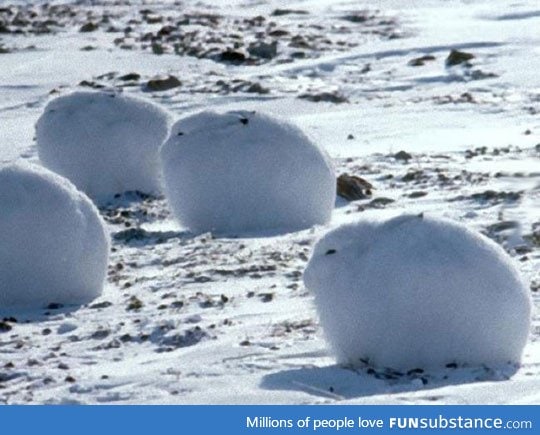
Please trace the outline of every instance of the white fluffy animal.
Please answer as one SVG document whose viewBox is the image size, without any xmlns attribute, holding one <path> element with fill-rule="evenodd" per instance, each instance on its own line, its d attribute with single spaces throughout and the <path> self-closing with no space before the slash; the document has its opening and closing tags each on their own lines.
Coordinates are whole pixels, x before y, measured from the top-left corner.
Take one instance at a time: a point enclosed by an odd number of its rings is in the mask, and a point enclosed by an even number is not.
<svg viewBox="0 0 540 435">
<path fill-rule="evenodd" d="M 403 369 L 439 367 L 449 363 L 497 365 L 520 361 L 530 328 L 531 302 L 529 293 L 510 257 L 494 242 L 458 223 L 416 215 L 405 215 L 381 222 L 365 221 L 343 226 L 330 232 L 318 242 L 305 272 L 304 280 L 307 287 L 314 292 L 316 304 L 327 339 L 339 362 L 354 365 L 367 360 L 377 366 Z"/>
<path fill-rule="evenodd" d="M 265 230 L 291 231 L 325 223 L 330 219 L 335 200 L 336 182 L 334 171 L 329 158 L 298 128 L 289 123 L 255 112 L 239 111 L 225 113 L 203 112 L 181 120 L 175 124 L 168 139 L 161 148 L 161 154 L 166 196 L 176 217 L 182 225 L 195 232 L 242 233 Z"/>
<path fill-rule="evenodd" d="M 98 92 L 87 92 L 77 92 L 54 99 L 47 105 L 36 126 L 36 136 L 39 158 L 46 167 L 66 177 L 95 201 L 105 201 L 115 194 L 135 190 L 147 193 L 156 193 L 160 191 L 158 152 L 159 148 L 168 135 L 170 123 L 169 115 L 164 110 L 150 102 L 118 93 Z"/>
<path fill-rule="evenodd" d="M 95 207 L 87 196 L 77 190 L 68 180 L 41 167 L 30 165 L 12 165 L 0 167 L 0 311 L 44 307 L 50 303 L 77 304 L 88 302 L 101 294 L 106 275 L 110 241 L 105 226 Z"/>
</svg>

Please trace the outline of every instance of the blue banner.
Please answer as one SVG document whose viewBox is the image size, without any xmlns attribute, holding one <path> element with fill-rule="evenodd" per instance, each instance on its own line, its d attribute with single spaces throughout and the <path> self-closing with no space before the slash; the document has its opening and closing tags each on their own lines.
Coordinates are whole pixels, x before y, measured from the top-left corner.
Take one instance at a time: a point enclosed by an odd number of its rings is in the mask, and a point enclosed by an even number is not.
<svg viewBox="0 0 540 435">
<path fill-rule="evenodd" d="M 109 434 L 119 435 L 154 434 L 301 434 L 402 433 L 415 433 L 458 432 L 480 433 L 505 432 L 535 434 L 540 432 L 540 408 L 536 406 L 2 406 L 0 410 L 0 419 L 4 434 L 100 435 Z"/>
</svg>

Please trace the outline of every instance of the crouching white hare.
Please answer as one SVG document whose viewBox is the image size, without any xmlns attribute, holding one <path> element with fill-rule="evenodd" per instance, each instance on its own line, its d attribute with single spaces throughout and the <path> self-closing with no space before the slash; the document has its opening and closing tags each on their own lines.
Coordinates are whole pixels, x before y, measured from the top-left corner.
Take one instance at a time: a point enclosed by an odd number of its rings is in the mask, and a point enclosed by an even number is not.
<svg viewBox="0 0 540 435">
<path fill-rule="evenodd" d="M 97 210 L 87 196 L 77 190 L 68 180 L 41 167 L 30 165 L 12 165 L 0 168 L 0 313 L 6 310 L 40 308 L 52 303 L 71 304 L 86 303 L 101 294 L 106 276 L 109 251 L 109 236 Z"/>
<path fill-rule="evenodd" d="M 86 92 L 77 92 L 54 99 L 46 107 L 36 125 L 36 139 L 40 159 L 46 167 L 66 177 L 95 201 L 105 202 L 114 195 L 136 190 L 150 194 L 160 192 L 158 149 L 169 133 L 169 115 L 160 107 L 148 101 L 118 93 Z"/>
<path fill-rule="evenodd" d="M 182 225 L 195 232 L 214 231 L 222 233 L 242 233 L 266 230 L 289 231 L 326 223 L 330 218 L 335 199 L 336 180 L 330 159 L 298 128 L 288 123 L 254 112 L 239 111 L 222 114 L 205 112 L 188 117 L 176 123 L 160 151 L 167 198 L 176 217 Z"/>
<path fill-rule="evenodd" d="M 531 302 L 529 293 L 510 257 L 494 242 L 458 223 L 415 215 L 405 215 L 382 222 L 364 221 L 334 229 L 318 242 L 305 272 L 304 280 L 307 287 L 314 292 L 321 323 L 329 343 L 341 363 L 356 365 L 365 360 L 376 366 L 403 369 L 440 367 L 452 362 L 474 365 L 496 365 L 519 362 L 530 328 Z"/>
</svg>

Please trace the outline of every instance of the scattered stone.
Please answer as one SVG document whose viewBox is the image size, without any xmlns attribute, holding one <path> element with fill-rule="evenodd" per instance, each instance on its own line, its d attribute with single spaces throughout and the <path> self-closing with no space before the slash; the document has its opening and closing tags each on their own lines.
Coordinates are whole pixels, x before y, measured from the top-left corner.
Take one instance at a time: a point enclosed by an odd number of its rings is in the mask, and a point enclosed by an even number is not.
<svg viewBox="0 0 540 435">
<path fill-rule="evenodd" d="M 281 16 L 293 14 L 298 15 L 305 15 L 309 14 L 309 12 L 304 10 L 282 9 L 275 9 L 271 14 L 271 16 Z"/>
<path fill-rule="evenodd" d="M 418 198 L 423 197 L 429 194 L 428 193 L 427 191 L 414 191 L 407 196 L 410 198 Z"/>
<path fill-rule="evenodd" d="M 394 155 L 393 157 L 397 160 L 402 160 L 406 162 L 411 159 L 412 159 L 412 155 L 407 152 L 402 150 L 395 154 Z"/>
<path fill-rule="evenodd" d="M 0 333 L 3 332 L 7 332 L 11 330 L 12 328 L 12 327 L 8 322 L 4 321 L 0 321 Z"/>
<path fill-rule="evenodd" d="M 369 207 L 374 208 L 383 208 L 392 203 L 396 201 L 392 199 L 385 197 L 377 197 L 379 198 L 374 198 L 368 205 Z"/>
<path fill-rule="evenodd" d="M 343 20 L 348 21 L 354 23 L 364 23 L 368 21 L 372 17 L 369 13 L 368 11 L 360 11 L 362 12 L 358 12 L 351 14 L 346 15 L 341 17 Z"/>
<path fill-rule="evenodd" d="M 425 65 L 426 62 L 433 61 L 436 59 L 435 56 L 431 55 L 426 55 L 413 59 L 408 62 L 408 65 L 416 67 Z"/>
<path fill-rule="evenodd" d="M 369 197 L 372 193 L 373 185 L 364 179 L 360 177 L 344 173 L 337 178 L 337 194 L 348 201 L 353 201 Z"/>
<path fill-rule="evenodd" d="M 79 83 L 79 86 L 85 87 L 89 87 L 95 89 L 101 89 L 105 88 L 105 86 L 96 82 L 92 81 L 84 80 Z"/>
<path fill-rule="evenodd" d="M 460 64 L 467 63 L 467 62 L 475 57 L 473 54 L 452 49 L 445 62 L 446 66 L 454 66 Z"/>
<path fill-rule="evenodd" d="M 423 178 L 425 173 L 421 170 L 412 170 L 414 171 L 410 171 L 405 175 L 403 176 L 401 180 L 405 182 L 417 181 Z"/>
<path fill-rule="evenodd" d="M 238 51 L 231 50 L 227 50 L 222 52 L 219 56 L 219 60 L 223 62 L 235 63 L 236 64 L 242 63 L 246 61 L 246 55 Z"/>
<path fill-rule="evenodd" d="M 109 330 L 103 329 L 99 329 L 92 333 L 90 337 L 92 339 L 100 340 L 105 338 L 109 336 L 110 332 Z"/>
<path fill-rule="evenodd" d="M 274 298 L 274 293 L 268 292 L 266 293 L 259 293 L 258 296 L 260 298 L 261 302 L 266 303 L 271 302 Z"/>
<path fill-rule="evenodd" d="M 161 92 L 165 91 L 181 86 L 181 82 L 176 76 L 170 75 L 164 78 L 155 78 L 148 81 L 145 86 L 146 90 L 153 92 Z"/>
<path fill-rule="evenodd" d="M 272 59 L 277 56 L 277 48 L 278 42 L 274 41 L 270 43 L 262 42 L 251 43 L 248 47 L 247 50 L 250 56 L 259 58 L 268 59 Z"/>
<path fill-rule="evenodd" d="M 336 104 L 344 103 L 348 103 L 350 101 L 346 97 L 341 94 L 337 92 L 323 92 L 314 94 L 310 93 L 302 94 L 297 98 L 304 99 L 314 102 L 328 102 Z"/>
<path fill-rule="evenodd" d="M 502 191 L 498 192 L 493 190 L 485 190 L 487 191 L 476 193 L 471 195 L 471 199 L 479 201 L 495 202 L 506 201 L 511 201 L 509 202 L 518 201 L 522 196 L 522 192 L 510 192 Z"/>
<path fill-rule="evenodd" d="M 261 84 L 257 83 L 252 83 L 246 90 L 246 92 L 249 93 L 266 94 L 270 93 L 270 89 L 262 86 Z"/>
<path fill-rule="evenodd" d="M 129 73 L 118 77 L 119 80 L 126 81 L 138 81 L 141 77 L 141 75 L 137 73 Z"/>
<path fill-rule="evenodd" d="M 203 340 L 210 337 L 208 333 L 199 326 L 195 326 L 195 327 L 188 329 L 181 333 L 163 337 L 159 342 L 159 346 L 160 345 L 156 351 L 159 352 L 169 352 L 179 348 L 189 347 L 197 344 Z"/>
<path fill-rule="evenodd" d="M 498 76 L 497 74 L 489 72 L 485 72 L 479 69 L 474 69 L 476 70 L 471 71 L 469 75 L 470 79 L 473 80 L 480 80 L 492 78 L 497 78 Z"/>
<path fill-rule="evenodd" d="M 106 308 L 113 305 L 111 302 L 107 301 L 103 301 L 103 302 L 96 303 L 89 306 L 89 308 L 94 309 L 99 309 Z"/>
<path fill-rule="evenodd" d="M 127 306 L 126 310 L 130 311 L 134 310 L 138 310 L 142 308 L 143 306 L 143 302 L 135 296 L 131 296 L 128 302 L 128 306 Z"/>
<path fill-rule="evenodd" d="M 86 23 L 78 30 L 81 32 L 92 32 L 97 30 L 99 26 L 91 21 Z"/>
<path fill-rule="evenodd" d="M 155 42 L 151 44 L 151 46 L 153 54 L 160 55 L 162 55 L 165 51 L 162 44 Z"/>
</svg>

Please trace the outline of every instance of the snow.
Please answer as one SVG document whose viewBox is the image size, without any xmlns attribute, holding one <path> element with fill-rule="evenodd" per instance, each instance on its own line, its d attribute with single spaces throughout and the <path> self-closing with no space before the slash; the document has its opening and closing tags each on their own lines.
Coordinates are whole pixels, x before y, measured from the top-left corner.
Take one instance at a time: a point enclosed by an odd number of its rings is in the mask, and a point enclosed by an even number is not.
<svg viewBox="0 0 540 435">
<path fill-rule="evenodd" d="M 2 236 L 2 247 L 0 254 L 0 311 L 12 314 L 18 310 L 41 308 L 53 303 L 67 305 L 87 303 L 101 294 L 106 274 L 109 251 L 109 235 L 97 210 L 90 200 L 67 180 L 41 167 L 27 164 L 1 166 L 0 173 L 0 232 Z"/>
<path fill-rule="evenodd" d="M 168 139 L 160 151 L 167 199 L 181 225 L 195 232 L 243 233 L 270 230 L 286 231 L 307 228 L 317 224 L 324 224 L 330 220 L 335 200 L 335 176 L 332 164 L 328 156 L 298 128 L 291 124 L 257 112 L 236 111 L 223 114 L 203 112 L 181 120 L 175 124 Z"/>
<path fill-rule="evenodd" d="M 361 221 L 339 227 L 326 235 L 317 243 L 304 275 L 305 286 L 315 293 L 315 300 L 327 338 L 340 363 L 359 366 L 368 362 L 374 366 L 405 370 L 443 367 L 450 363 L 494 367 L 510 363 L 519 364 L 530 329 L 531 303 L 529 291 L 512 260 L 499 245 L 462 225 L 446 220 L 435 219 L 421 215 L 401 215 L 385 221 Z"/>
<path fill-rule="evenodd" d="M 284 234 L 270 231 L 217 237 L 207 233 L 198 235 L 180 229 L 164 197 L 130 193 L 111 200 L 99 210 L 113 239 L 109 270 L 102 296 L 79 309 L 49 308 L 4 318 L 0 339 L 2 346 L 2 403 L 315 404 L 324 403 L 385 404 L 538 404 L 540 400 L 540 224 L 539 219 L 540 65 L 538 29 L 540 24 L 537 1 L 445 0 L 380 0 L 376 5 L 339 0 L 184 1 L 180 6 L 171 0 L 116 2 L 66 1 L 64 11 L 34 6 L 38 1 L 16 3 L 30 11 L 1 16 L 12 33 L 0 33 L 0 43 L 9 53 L 0 53 L 0 163 L 38 160 L 34 126 L 52 97 L 89 89 L 113 90 L 157 104 L 177 119 L 202 111 L 253 110 L 288 120 L 330 155 L 336 173 L 360 176 L 375 186 L 371 196 L 350 203 L 339 197 L 328 225 L 333 228 L 361 219 L 387 219 L 405 212 L 455 220 L 493 240 L 511 256 L 533 297 L 532 327 L 520 365 L 494 368 L 461 365 L 402 373 L 371 366 L 339 366 L 325 339 L 312 294 L 303 284 L 302 275 L 317 240 L 328 230 L 321 226 Z M 234 63 L 216 61 L 217 54 L 236 45 L 244 54 L 251 43 L 278 39 L 276 58 Z M 446 68 L 445 59 L 453 48 L 474 54 L 470 68 Z M 149 79 L 175 75 L 182 85 L 162 93 L 148 90 Z M 343 96 L 349 102 L 309 101 L 325 94 Z M 306 10 L 308 14 L 271 15 L 276 8 Z M 342 18 L 368 9 L 365 21 L 355 23 Z M 436 59 L 414 68 L 410 60 L 426 55 Z M 87 33 L 78 30 L 91 19 L 100 27 Z M 393 157 L 402 149 L 412 156 L 407 162 Z M 11 25 L 14 16 L 28 20 L 28 26 Z M 34 33 L 45 23 L 52 23 L 48 32 Z M 146 10 L 151 8 L 153 23 L 148 23 Z M 172 34 L 157 35 L 167 25 Z M 152 52 L 160 43 L 164 54 Z"/>
<path fill-rule="evenodd" d="M 168 133 L 169 116 L 165 110 L 145 100 L 113 92 L 76 92 L 54 99 L 46 106 L 36 125 L 36 140 L 40 159 L 46 167 L 68 178 L 80 189 L 96 201 L 105 201 L 114 195 L 128 191 L 138 191 L 156 195 L 160 190 L 158 150 Z"/>
</svg>

